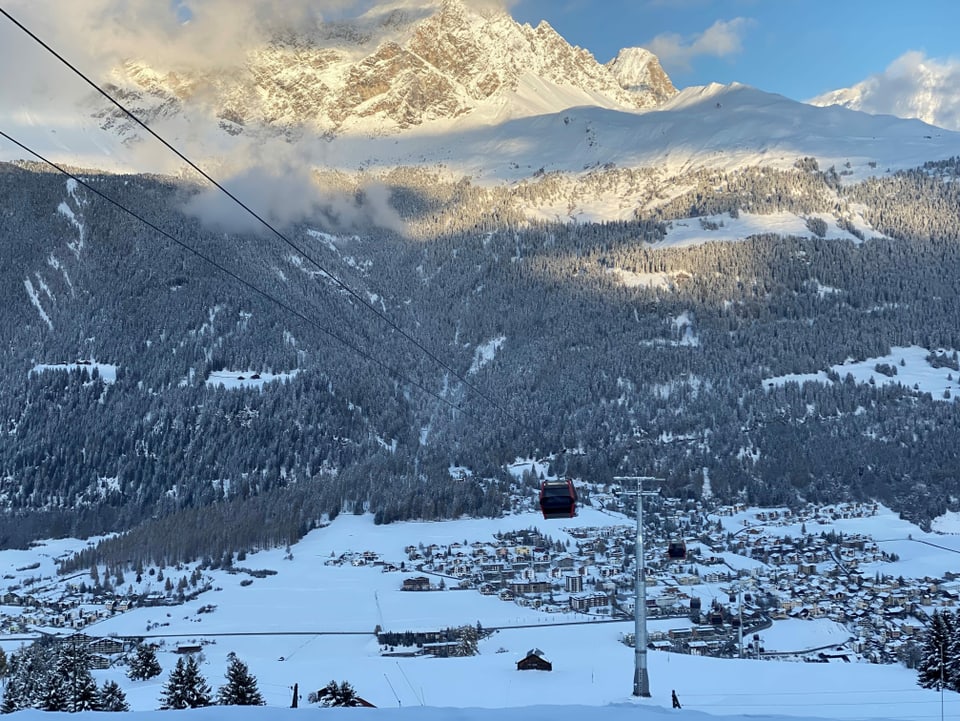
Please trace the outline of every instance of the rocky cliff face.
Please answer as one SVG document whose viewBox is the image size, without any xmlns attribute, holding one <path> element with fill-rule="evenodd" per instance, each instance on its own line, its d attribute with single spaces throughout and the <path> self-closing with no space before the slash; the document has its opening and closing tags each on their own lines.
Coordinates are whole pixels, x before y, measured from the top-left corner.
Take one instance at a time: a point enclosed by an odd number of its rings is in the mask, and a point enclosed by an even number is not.
<svg viewBox="0 0 960 721">
<path fill-rule="evenodd" d="M 625 48 L 611 61 L 606 66 L 624 89 L 632 93 L 638 98 L 643 98 L 656 105 L 674 97 L 678 92 L 661 66 L 657 57 L 649 51 L 642 48 Z"/>
<path fill-rule="evenodd" d="M 329 24 L 274 39 L 268 46 L 249 49 L 245 65 L 205 74 L 151 68 L 133 60 L 117 71 L 113 89 L 149 116 L 201 109 L 216 116 L 222 129 L 235 135 L 261 126 L 278 130 L 306 127 L 322 132 L 364 131 L 379 134 L 399 131 L 433 121 L 455 119 L 491 106 L 499 117 L 515 117 L 562 110 L 575 104 L 591 104 L 630 110 L 653 108 L 677 92 L 652 53 L 632 48 L 604 67 L 585 49 L 571 46 L 545 21 L 534 27 L 517 23 L 505 11 L 480 11 L 466 6 L 462 0 L 427 0 L 427 6 L 398 3 L 352 21 Z M 115 120 L 107 114 L 105 124 Z"/>
</svg>

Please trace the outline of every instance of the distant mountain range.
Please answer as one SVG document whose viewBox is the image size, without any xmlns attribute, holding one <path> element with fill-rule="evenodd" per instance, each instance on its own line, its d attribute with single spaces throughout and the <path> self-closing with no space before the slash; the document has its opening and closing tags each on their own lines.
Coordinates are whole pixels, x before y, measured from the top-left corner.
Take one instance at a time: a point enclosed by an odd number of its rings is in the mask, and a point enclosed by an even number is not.
<svg viewBox="0 0 960 721">
<path fill-rule="evenodd" d="M 952 156 L 960 151 L 957 134 L 915 122 L 815 106 L 830 105 L 875 112 L 882 76 L 805 104 L 742 85 L 694 87 L 678 92 L 652 53 L 640 48 L 626 48 L 604 66 L 586 50 L 571 46 L 544 21 L 536 27 L 515 22 L 505 10 L 453 0 L 392 0 L 356 17 L 279 31 L 203 70 L 168 58 L 166 67 L 131 58 L 113 69 L 107 89 L 154 128 L 222 178 L 256 168 L 284 166 L 381 174 L 397 167 L 427 167 L 488 182 L 514 183 L 540 172 L 559 171 L 575 179 L 599 168 L 791 167 L 798 157 L 816 157 L 823 167 L 849 165 L 855 178 Z M 6 120 L 4 125 L 37 147 L 76 165 L 138 171 L 156 171 L 160 156 L 142 130 L 100 97 L 91 97 L 84 113 L 97 119 L 84 125 L 62 114 L 45 118 L 22 112 Z M 922 89 L 905 102 L 903 113 L 932 121 L 948 116 L 947 70 L 903 59 L 901 64 L 915 70 Z M 178 161 L 167 155 L 158 167 L 174 170 Z M 21 150 L 4 149 L 6 158 L 21 157 Z"/>
</svg>

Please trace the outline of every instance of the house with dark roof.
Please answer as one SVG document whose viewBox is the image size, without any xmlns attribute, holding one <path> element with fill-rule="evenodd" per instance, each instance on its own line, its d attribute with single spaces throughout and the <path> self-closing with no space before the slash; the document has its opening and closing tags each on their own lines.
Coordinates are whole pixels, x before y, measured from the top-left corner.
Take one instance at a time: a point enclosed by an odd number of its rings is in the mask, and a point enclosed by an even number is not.
<svg viewBox="0 0 960 721">
<path fill-rule="evenodd" d="M 543 657 L 543 652 L 536 648 L 529 651 L 527 655 L 517 663 L 517 670 L 531 670 L 552 671 L 552 663 L 547 660 Z"/>
<path fill-rule="evenodd" d="M 425 576 L 416 576 L 418 577 L 408 578 L 403 580 L 402 587 L 402 591 L 427 591 L 431 590 L 431 586 L 429 578 Z"/>
</svg>

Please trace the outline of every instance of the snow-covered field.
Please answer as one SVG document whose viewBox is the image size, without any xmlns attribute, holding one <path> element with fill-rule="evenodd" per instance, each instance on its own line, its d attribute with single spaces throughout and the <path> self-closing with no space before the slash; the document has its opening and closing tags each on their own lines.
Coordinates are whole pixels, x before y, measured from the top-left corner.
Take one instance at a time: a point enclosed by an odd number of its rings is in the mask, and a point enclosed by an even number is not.
<svg viewBox="0 0 960 721">
<path fill-rule="evenodd" d="M 208 719 L 248 717 L 276 718 L 278 714 L 310 712 L 305 696 L 332 680 L 347 680 L 380 711 L 351 711 L 406 718 L 511 719 L 635 718 L 640 705 L 645 716 L 670 712 L 670 691 L 676 689 L 688 718 L 702 715 L 850 719 L 921 719 L 939 716 L 941 696 L 917 686 L 915 673 L 902 667 L 851 663 L 809 663 L 718 659 L 649 651 L 650 699 L 632 698 L 634 652 L 620 641 L 621 634 L 632 632 L 632 622 L 549 625 L 563 620 L 586 620 L 577 614 L 549 615 L 467 590 L 420 593 L 400 592 L 401 580 L 412 573 L 384 573 L 376 566 L 327 566 L 324 561 L 348 551 L 374 551 L 386 559 L 402 559 L 407 545 L 490 539 L 495 532 L 537 526 L 555 538 L 564 538 L 564 528 L 630 523 L 628 519 L 585 508 L 577 519 L 546 523 L 536 514 L 519 514 L 501 519 L 374 526 L 371 516 L 342 515 L 292 547 L 248 555 L 243 567 L 278 571 L 241 588 L 242 576 L 215 572 L 217 588 L 182 606 L 142 608 L 98 622 L 84 631 L 95 636 L 147 634 L 169 634 L 159 657 L 165 673 L 149 681 L 130 682 L 120 668 L 94 672 L 100 682 L 112 677 L 124 688 L 134 712 L 156 710 L 161 688 L 177 657 L 171 650 L 178 643 L 204 643 L 201 667 L 214 690 L 223 683 L 227 654 L 235 651 L 257 677 L 269 707 L 264 710 L 210 709 L 188 713 Z M 948 534 L 927 534 L 886 510 L 877 516 L 836 521 L 836 531 L 869 533 L 900 560 L 863 570 L 905 576 L 941 575 L 956 566 L 960 539 L 954 518 L 939 519 L 938 526 Z M 498 631 L 480 643 L 480 654 L 471 658 L 383 657 L 373 633 L 377 625 L 389 630 L 435 629 L 479 622 L 484 626 L 524 626 Z M 778 621 L 763 636 L 767 650 L 791 650 L 844 642 L 846 629 L 832 621 Z M 83 542 L 57 541 L 26 551 L 0 551 L 0 569 L 6 576 L 43 575 L 53 569 L 53 558 Z M 517 672 L 515 663 L 536 647 L 553 663 L 553 672 Z M 954 693 L 943 698 L 947 718 L 960 715 L 960 705 Z M 721 519 L 730 529 L 741 529 L 751 513 Z M 300 709 L 288 711 L 295 682 L 304 698 Z M 800 533 L 799 524 L 775 529 L 780 536 Z M 22 642 L 0 638 L 8 654 Z M 50 718 L 37 712 L 21 712 L 13 718 Z M 216 606 L 212 612 L 198 613 L 200 606 Z M 39 561 L 39 568 L 16 572 Z M 932 539 L 939 548 L 920 542 Z"/>
<path fill-rule="evenodd" d="M 858 360 L 849 359 L 842 364 L 832 366 L 830 370 L 839 374 L 841 383 L 849 374 L 857 384 L 873 384 L 879 387 L 891 384 L 897 384 L 920 393 L 929 393 L 934 400 L 949 401 L 955 400 L 960 389 L 960 373 L 945 365 L 936 368 L 926 359 L 933 354 L 950 361 L 956 351 L 949 349 L 930 350 L 916 346 L 892 348 L 887 356 Z M 792 374 L 766 379 L 763 384 L 767 387 L 780 386 L 790 382 L 802 384 L 809 382 L 832 383 L 826 371 Z M 878 366 L 887 366 L 895 372 L 892 376 L 876 371 Z"/>
<path fill-rule="evenodd" d="M 742 240 L 753 235 L 768 234 L 801 237 L 814 237 L 804 218 L 788 211 L 763 215 L 744 213 L 735 218 L 725 214 L 675 220 L 668 223 L 667 235 L 662 241 L 652 244 L 653 248 L 682 247 L 710 242 L 728 242 Z M 860 239 L 837 225 L 835 219 L 824 214 L 810 214 L 826 223 L 826 238 L 861 243 Z M 864 223 L 859 223 L 858 229 L 866 238 L 879 237 L 878 233 Z"/>
</svg>

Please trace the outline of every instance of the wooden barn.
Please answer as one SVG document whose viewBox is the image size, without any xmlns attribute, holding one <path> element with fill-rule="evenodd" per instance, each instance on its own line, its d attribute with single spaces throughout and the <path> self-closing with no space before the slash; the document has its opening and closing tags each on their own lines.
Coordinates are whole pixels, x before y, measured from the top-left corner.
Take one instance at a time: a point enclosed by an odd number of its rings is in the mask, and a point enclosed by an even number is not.
<svg viewBox="0 0 960 721">
<path fill-rule="evenodd" d="M 552 663 L 547 660 L 543 656 L 543 652 L 538 649 L 532 649 L 524 658 L 517 662 L 517 670 L 529 670 L 552 671 Z"/>
</svg>

